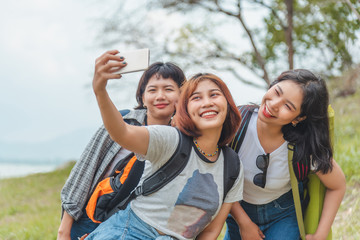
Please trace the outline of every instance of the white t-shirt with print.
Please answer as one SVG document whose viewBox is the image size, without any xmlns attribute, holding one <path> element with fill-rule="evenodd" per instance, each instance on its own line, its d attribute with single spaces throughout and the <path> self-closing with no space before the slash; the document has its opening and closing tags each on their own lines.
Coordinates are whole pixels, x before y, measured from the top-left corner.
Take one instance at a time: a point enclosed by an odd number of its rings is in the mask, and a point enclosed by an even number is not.
<svg viewBox="0 0 360 240">
<path fill-rule="evenodd" d="M 218 160 L 214 162 L 208 161 L 193 145 L 187 165 L 181 173 L 170 182 L 158 191 L 148 196 L 139 196 L 131 202 L 131 207 L 137 216 L 145 222 L 160 231 L 168 235 L 181 239 L 194 239 L 211 221 L 217 214 L 223 202 L 223 189 L 224 157 L 221 150 Z M 177 147 L 179 139 L 179 134 L 175 128 L 167 126 L 153 126 L 147 126 L 150 135 L 148 148 L 146 156 L 137 155 L 139 160 L 148 159 L 152 164 L 152 168 L 146 168 L 143 179 L 150 175 L 168 161 L 175 151 Z M 241 166 L 239 175 L 233 186 L 228 193 L 224 201 L 229 203 L 238 201 L 242 199 L 243 183 L 243 170 Z"/>
<path fill-rule="evenodd" d="M 257 132 L 257 123 L 258 113 L 256 109 L 252 115 L 242 144 L 238 154 L 243 164 L 244 170 L 244 187 L 243 200 L 252 204 L 266 204 L 278 198 L 291 189 L 290 177 L 288 163 L 288 151 L 287 146 L 288 142 L 286 141 L 277 149 L 270 153 L 269 165 L 267 170 L 266 179 L 266 184 L 264 188 L 262 188 L 254 184 L 253 181 L 255 175 L 262 172 L 256 165 L 256 159 L 258 155 L 266 154 L 260 143 Z"/>
</svg>

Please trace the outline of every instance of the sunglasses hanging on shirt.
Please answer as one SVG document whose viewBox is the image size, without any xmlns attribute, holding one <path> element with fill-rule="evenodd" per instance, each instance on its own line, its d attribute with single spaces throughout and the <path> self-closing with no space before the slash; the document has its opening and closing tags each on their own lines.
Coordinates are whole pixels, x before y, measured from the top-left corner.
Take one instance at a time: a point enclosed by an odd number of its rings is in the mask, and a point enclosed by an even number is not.
<svg viewBox="0 0 360 240">
<path fill-rule="evenodd" d="M 264 154 L 257 156 L 256 161 L 256 165 L 262 172 L 255 175 L 253 179 L 253 183 L 258 186 L 262 188 L 264 188 L 266 184 L 266 177 L 267 171 L 269 164 L 269 158 L 270 154 L 268 153 L 269 154 Z"/>
</svg>

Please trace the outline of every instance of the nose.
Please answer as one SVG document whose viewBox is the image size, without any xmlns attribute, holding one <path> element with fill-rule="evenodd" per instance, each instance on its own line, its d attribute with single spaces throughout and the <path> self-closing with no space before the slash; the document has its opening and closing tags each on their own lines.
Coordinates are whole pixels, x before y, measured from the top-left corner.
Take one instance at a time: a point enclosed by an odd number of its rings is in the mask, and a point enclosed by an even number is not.
<svg viewBox="0 0 360 240">
<path fill-rule="evenodd" d="M 163 90 L 159 90 L 157 93 L 156 98 L 156 100 L 164 100 L 165 98 L 165 92 Z"/>
<path fill-rule="evenodd" d="M 203 98 L 202 107 L 204 107 L 204 108 L 213 106 L 213 104 L 212 99 L 208 97 L 205 97 Z"/>
<path fill-rule="evenodd" d="M 274 99 L 271 101 L 269 103 L 270 106 L 269 107 L 274 110 L 276 111 L 278 110 L 280 106 L 282 101 L 280 100 L 282 99 L 277 98 L 275 99 Z"/>
</svg>

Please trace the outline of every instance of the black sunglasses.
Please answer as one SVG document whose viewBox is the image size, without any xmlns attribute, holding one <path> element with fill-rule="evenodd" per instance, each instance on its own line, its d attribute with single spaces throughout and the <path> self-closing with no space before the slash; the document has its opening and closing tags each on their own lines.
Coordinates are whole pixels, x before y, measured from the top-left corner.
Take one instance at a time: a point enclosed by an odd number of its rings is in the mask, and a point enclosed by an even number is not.
<svg viewBox="0 0 360 240">
<path fill-rule="evenodd" d="M 256 165 L 262 172 L 255 175 L 253 179 L 253 183 L 258 186 L 262 188 L 264 188 L 266 184 L 266 179 L 267 169 L 269 165 L 269 155 L 271 154 L 267 153 L 269 154 L 264 154 L 257 156 L 256 161 Z"/>
</svg>

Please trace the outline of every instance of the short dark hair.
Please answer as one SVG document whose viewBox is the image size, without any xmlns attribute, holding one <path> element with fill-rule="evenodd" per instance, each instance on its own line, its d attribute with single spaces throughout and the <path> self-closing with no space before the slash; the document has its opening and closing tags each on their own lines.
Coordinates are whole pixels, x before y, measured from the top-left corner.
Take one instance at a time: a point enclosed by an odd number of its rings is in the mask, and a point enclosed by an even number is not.
<svg viewBox="0 0 360 240">
<path fill-rule="evenodd" d="M 201 73 L 195 75 L 191 78 L 182 86 L 181 91 L 180 98 L 178 102 L 177 109 L 174 119 L 175 126 L 181 131 L 188 136 L 197 137 L 201 135 L 200 131 L 196 127 L 189 115 L 187 107 L 189 99 L 191 95 L 195 90 L 197 86 L 200 82 L 205 80 L 209 80 L 215 83 L 220 89 L 224 95 L 227 101 L 228 105 L 228 109 L 226 118 L 224 122 L 220 138 L 218 142 L 218 146 L 224 146 L 230 142 L 236 133 L 235 129 L 239 127 L 241 120 L 240 114 L 237 108 L 230 92 L 228 88 L 224 82 L 220 78 L 215 75 L 207 73 Z"/>
<path fill-rule="evenodd" d="M 142 98 L 145 91 L 145 89 L 151 77 L 152 78 L 155 74 L 159 79 L 159 77 L 163 77 L 165 79 L 169 78 L 175 81 L 179 88 L 182 86 L 182 85 L 186 80 L 185 76 L 181 68 L 174 64 L 175 63 L 168 62 L 162 63 L 164 62 L 156 62 L 152 64 L 148 67 L 148 68 L 143 74 L 140 79 L 136 93 L 136 99 L 138 104 L 139 105 L 134 108 L 137 109 L 145 109 L 143 102 L 143 98 Z"/>
</svg>

